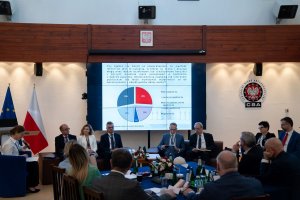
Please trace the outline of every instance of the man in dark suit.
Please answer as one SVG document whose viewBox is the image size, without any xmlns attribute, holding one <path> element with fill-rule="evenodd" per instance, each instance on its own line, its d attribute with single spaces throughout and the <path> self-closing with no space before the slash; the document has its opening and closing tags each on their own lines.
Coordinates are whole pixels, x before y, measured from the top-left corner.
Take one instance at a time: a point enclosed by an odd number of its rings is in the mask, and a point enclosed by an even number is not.
<svg viewBox="0 0 300 200">
<path fill-rule="evenodd" d="M 195 194 L 195 192 L 188 188 L 183 193 L 187 198 L 189 200 L 205 200 L 209 199 L 216 200 L 230 200 L 236 197 L 252 197 L 264 194 L 263 187 L 259 181 L 251 177 L 245 177 L 241 175 L 237 172 L 237 160 L 235 154 L 230 151 L 225 150 L 220 153 L 217 157 L 217 170 L 221 178 L 215 181 L 211 182 L 204 185 L 204 189 L 199 194 Z"/>
<path fill-rule="evenodd" d="M 259 178 L 267 190 L 266 192 L 270 193 L 272 198 L 283 199 L 281 200 L 288 199 L 299 199 L 300 186 L 299 182 L 300 174 L 300 160 L 293 154 L 288 153 L 284 151 L 282 143 L 279 139 L 275 138 L 271 138 L 266 141 L 265 146 L 264 158 L 261 162 L 261 173 Z M 282 197 L 278 198 L 278 195 L 282 195 Z"/>
<path fill-rule="evenodd" d="M 106 128 L 107 132 L 101 136 L 100 141 L 100 143 L 98 149 L 98 154 L 104 161 L 104 169 L 107 170 L 111 169 L 110 163 L 111 155 L 112 150 L 116 148 L 122 148 L 123 146 L 122 142 L 121 137 L 119 134 L 114 132 L 114 126 L 113 122 L 110 121 L 106 123 Z"/>
<path fill-rule="evenodd" d="M 65 143 L 66 143 L 70 140 L 77 140 L 77 137 L 75 135 L 71 135 L 70 133 L 70 129 L 68 125 L 66 124 L 62 124 L 59 128 L 61 132 L 61 134 L 55 137 L 55 153 L 58 158 L 63 159 Z"/>
<path fill-rule="evenodd" d="M 283 117 L 285 118 L 281 119 L 281 128 L 284 130 L 281 132 L 279 132 L 279 139 L 281 140 L 284 147 L 284 151 L 293 154 L 300 159 L 300 134 L 293 130 L 293 120 L 289 117 Z"/>
<path fill-rule="evenodd" d="M 187 152 L 187 160 L 193 160 L 199 158 L 200 158 L 206 162 L 214 155 L 216 147 L 214 142 L 213 135 L 209 133 L 205 133 L 203 130 L 203 124 L 200 122 L 196 122 L 194 125 L 195 133 L 190 137 L 189 142 L 189 148 Z"/>
<path fill-rule="evenodd" d="M 256 134 L 255 139 L 256 137 L 256 144 L 262 146 L 260 147 L 264 148 L 265 141 L 270 138 L 275 137 L 276 137 L 274 133 L 269 133 L 269 127 L 270 127 L 268 122 L 266 121 L 261 121 L 258 125 L 258 126 L 260 132 Z"/>
<path fill-rule="evenodd" d="M 159 197 L 154 194 L 151 195 L 145 192 L 141 187 L 140 183 L 135 180 L 131 180 L 124 177 L 125 173 L 130 169 L 132 162 L 132 156 L 128 150 L 123 148 L 113 150 L 112 157 L 111 161 L 112 167 L 111 173 L 107 176 L 105 176 L 100 178 L 96 178 L 92 183 L 92 188 L 100 192 L 104 192 L 104 200 L 139 200 L 170 199 L 175 197 L 175 195 L 171 196 L 167 193 Z"/>
<path fill-rule="evenodd" d="M 263 149 L 258 145 L 256 145 L 256 140 L 254 134 L 250 132 L 242 132 L 241 135 L 240 140 L 240 144 L 236 143 L 233 147 L 232 151 L 238 154 L 239 153 L 239 149 L 242 148 L 243 152 L 243 154 L 239 162 L 238 167 L 238 172 L 241 174 L 248 176 L 258 176 L 260 173 L 260 166 L 261 160 L 263 156 Z"/>
<path fill-rule="evenodd" d="M 171 122 L 169 127 L 170 131 L 171 132 L 163 134 L 163 136 L 158 146 L 159 152 L 160 155 L 163 156 L 170 157 L 171 155 L 173 159 L 176 157 L 181 156 L 184 151 L 185 148 L 184 143 L 184 138 L 181 134 L 177 133 L 177 124 L 173 122 L 172 124 Z"/>
</svg>

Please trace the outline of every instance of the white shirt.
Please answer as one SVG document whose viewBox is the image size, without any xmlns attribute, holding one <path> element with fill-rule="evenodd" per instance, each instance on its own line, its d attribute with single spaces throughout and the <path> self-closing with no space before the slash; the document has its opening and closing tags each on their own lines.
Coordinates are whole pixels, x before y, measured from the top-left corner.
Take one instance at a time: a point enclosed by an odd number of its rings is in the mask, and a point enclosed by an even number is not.
<svg viewBox="0 0 300 200">
<path fill-rule="evenodd" d="M 203 132 L 202 134 L 198 135 L 200 134 L 197 134 L 197 141 L 196 148 L 199 148 L 206 149 L 206 144 Z M 199 137 L 201 137 L 201 144 L 199 144 Z"/>
<path fill-rule="evenodd" d="M 89 136 L 89 142 L 91 147 L 91 151 L 92 149 L 95 153 L 97 150 L 97 144 L 96 139 L 94 135 L 89 135 L 88 138 Z M 80 135 L 78 139 L 77 138 L 77 143 L 84 147 L 86 150 L 87 148 L 87 143 L 86 136 L 84 135 Z"/>
<path fill-rule="evenodd" d="M 114 133 L 110 134 L 111 133 L 108 133 L 110 146 L 110 149 L 114 149 L 112 147 L 112 141 L 111 140 L 113 139 L 115 147 L 116 147 L 115 138 L 114 137 Z"/>
<path fill-rule="evenodd" d="M 18 141 L 11 137 L 3 144 L 2 149 L 2 154 L 5 155 L 10 155 L 19 156 L 19 148 L 18 150 L 19 146 Z"/>
<path fill-rule="evenodd" d="M 175 136 L 176 133 L 172 134 L 170 134 L 170 138 L 169 143 L 170 146 L 176 146 L 176 134 Z"/>
</svg>

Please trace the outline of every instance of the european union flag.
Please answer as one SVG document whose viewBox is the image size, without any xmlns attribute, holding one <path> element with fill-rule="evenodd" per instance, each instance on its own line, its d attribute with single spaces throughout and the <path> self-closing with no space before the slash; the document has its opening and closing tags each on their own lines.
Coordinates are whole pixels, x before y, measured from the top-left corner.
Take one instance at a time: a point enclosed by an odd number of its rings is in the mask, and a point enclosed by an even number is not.
<svg viewBox="0 0 300 200">
<path fill-rule="evenodd" d="M 8 86 L 4 102 L 1 112 L 0 119 L 0 127 L 12 127 L 18 124 L 16 115 L 12 98 L 11 94 L 10 87 Z"/>
</svg>

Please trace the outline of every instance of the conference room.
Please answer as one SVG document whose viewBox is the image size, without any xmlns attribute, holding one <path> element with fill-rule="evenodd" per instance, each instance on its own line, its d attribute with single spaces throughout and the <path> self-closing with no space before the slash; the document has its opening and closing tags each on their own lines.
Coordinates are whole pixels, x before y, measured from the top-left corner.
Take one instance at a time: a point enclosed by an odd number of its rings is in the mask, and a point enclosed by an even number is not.
<svg viewBox="0 0 300 200">
<path fill-rule="evenodd" d="M 106 121 L 112 121 L 115 126 L 115 132 L 121 135 L 123 146 L 137 150 L 139 146 L 151 149 L 158 146 L 164 133 L 169 132 L 169 123 L 176 122 L 178 131 L 187 141 L 194 133 L 194 122 L 203 122 L 204 131 L 212 134 L 215 141 L 223 141 L 223 148 L 230 147 L 238 141 L 242 131 L 249 131 L 255 134 L 259 132 L 258 125 L 259 121 L 268 121 L 270 125 L 269 132 L 276 135 L 281 128 L 281 119 L 287 116 L 293 118 L 295 131 L 300 132 L 298 100 L 299 96 L 299 33 L 299 12 L 291 19 L 278 19 L 273 10 L 277 1 L 273 0 L 265 2 L 257 0 L 249 2 L 231 1 L 226 3 L 217 1 L 152 1 L 148 2 L 142 1 L 86 2 L 80 1 L 75 4 L 69 1 L 59 2 L 55 0 L 48 2 L 33 0 L 29 1 L 14 1 L 14 10 L 9 20 L 6 15 L 1 15 L 0 54 L 0 105 L 2 109 L 9 87 L 18 124 L 25 125 L 25 120 L 35 93 L 43 126 L 42 134 L 46 139 L 41 150 L 32 152 L 33 157 L 42 158 L 49 156 L 55 151 L 55 137 L 61 134 L 59 127 L 65 123 L 70 127 L 70 133 L 79 137 L 81 129 L 86 123 L 91 124 L 97 141 L 106 133 Z M 40 192 L 17 198 L 33 199 L 37 196 L 53 199 L 52 185 L 43 179 L 44 175 L 50 173 L 51 169 L 40 164 Z M 156 19 L 139 19 L 139 6 L 156 6 Z M 137 77 L 131 77 L 136 83 L 126 82 L 127 71 L 143 78 L 143 82 L 138 82 Z M 122 101 L 123 94 L 133 95 L 133 102 Z M 253 93 L 259 89 L 257 100 L 250 99 L 251 88 Z M 140 108 L 138 94 L 147 98 Z M 131 103 L 130 115 L 122 108 Z M 160 74 L 173 77 L 161 80 Z M 42 161 L 51 163 L 50 158 Z"/>
</svg>

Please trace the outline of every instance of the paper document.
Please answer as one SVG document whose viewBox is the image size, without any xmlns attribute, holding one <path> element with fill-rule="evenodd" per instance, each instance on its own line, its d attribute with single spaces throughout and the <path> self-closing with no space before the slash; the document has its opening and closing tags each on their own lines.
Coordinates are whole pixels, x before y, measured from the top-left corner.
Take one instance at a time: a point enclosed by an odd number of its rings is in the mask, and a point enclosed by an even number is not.
<svg viewBox="0 0 300 200">
<path fill-rule="evenodd" d="M 38 161 L 38 157 L 27 157 L 26 160 L 26 162 L 31 162 Z"/>
<path fill-rule="evenodd" d="M 146 157 L 150 160 L 155 160 L 156 158 L 160 159 L 160 158 L 159 154 L 148 154 L 150 155 Z"/>
</svg>

